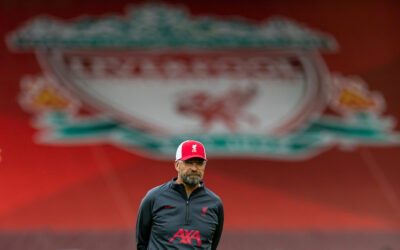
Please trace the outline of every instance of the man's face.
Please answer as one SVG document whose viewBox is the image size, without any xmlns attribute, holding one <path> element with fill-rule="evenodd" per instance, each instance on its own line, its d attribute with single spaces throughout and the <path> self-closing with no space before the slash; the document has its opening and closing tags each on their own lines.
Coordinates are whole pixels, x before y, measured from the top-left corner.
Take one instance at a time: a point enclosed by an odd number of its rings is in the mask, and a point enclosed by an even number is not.
<svg viewBox="0 0 400 250">
<path fill-rule="evenodd" d="M 178 178 L 183 181 L 186 185 L 191 186 L 195 186 L 199 184 L 202 179 L 203 178 L 205 169 L 206 161 L 200 158 L 192 158 L 185 161 L 178 161 L 177 164 Z"/>
</svg>

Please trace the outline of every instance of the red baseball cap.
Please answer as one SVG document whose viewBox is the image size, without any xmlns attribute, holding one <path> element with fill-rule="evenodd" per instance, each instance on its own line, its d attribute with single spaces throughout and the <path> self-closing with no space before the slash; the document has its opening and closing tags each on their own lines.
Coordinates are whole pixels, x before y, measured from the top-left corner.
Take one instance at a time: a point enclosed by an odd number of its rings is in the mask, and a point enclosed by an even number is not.
<svg viewBox="0 0 400 250">
<path fill-rule="evenodd" d="M 201 158 L 205 160 L 207 160 L 205 150 L 203 144 L 197 141 L 192 140 L 188 140 L 183 142 L 179 145 L 179 146 L 176 153 L 176 160 L 179 160 L 184 161 L 191 158 Z"/>
</svg>

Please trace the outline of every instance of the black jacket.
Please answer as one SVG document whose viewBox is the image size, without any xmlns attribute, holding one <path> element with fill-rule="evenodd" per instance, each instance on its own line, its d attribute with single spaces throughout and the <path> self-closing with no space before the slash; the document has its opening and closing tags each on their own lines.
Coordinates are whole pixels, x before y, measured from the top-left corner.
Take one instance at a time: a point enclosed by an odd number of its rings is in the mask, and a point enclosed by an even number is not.
<svg viewBox="0 0 400 250">
<path fill-rule="evenodd" d="M 176 177 L 173 180 L 150 190 L 143 199 L 140 206 L 137 219 L 136 230 L 136 235 L 137 249 L 159 250 L 164 249 L 216 249 L 222 233 L 224 218 L 224 213 L 221 199 L 211 191 L 204 187 L 203 181 L 200 187 L 194 190 L 188 199 L 183 184 L 175 184 Z"/>
</svg>

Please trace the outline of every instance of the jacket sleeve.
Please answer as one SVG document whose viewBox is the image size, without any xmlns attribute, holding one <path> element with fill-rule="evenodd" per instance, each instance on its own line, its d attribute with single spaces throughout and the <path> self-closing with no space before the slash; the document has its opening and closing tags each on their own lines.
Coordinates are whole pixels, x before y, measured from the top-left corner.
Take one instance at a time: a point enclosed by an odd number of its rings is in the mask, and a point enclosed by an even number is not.
<svg viewBox="0 0 400 250">
<path fill-rule="evenodd" d="M 212 250 L 216 250 L 220 240 L 222 234 L 224 221 L 224 211 L 222 203 L 222 201 L 219 208 L 218 219 L 218 223 L 214 237 L 212 243 Z"/>
<path fill-rule="evenodd" d="M 149 243 L 150 236 L 152 224 L 152 201 L 151 197 L 148 193 L 143 199 L 140 206 L 138 213 L 136 225 L 136 239 L 137 249 L 140 250 L 146 250 Z"/>
</svg>

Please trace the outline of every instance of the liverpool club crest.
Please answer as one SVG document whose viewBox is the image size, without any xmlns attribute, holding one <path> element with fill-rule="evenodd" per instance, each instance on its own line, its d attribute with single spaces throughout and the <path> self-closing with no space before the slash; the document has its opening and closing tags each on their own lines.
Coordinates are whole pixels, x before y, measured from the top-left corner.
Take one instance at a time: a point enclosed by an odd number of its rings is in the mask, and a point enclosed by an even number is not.
<svg viewBox="0 0 400 250">
<path fill-rule="evenodd" d="M 259 24 L 242 21 L 205 17 L 193 18 L 184 9 L 160 5 L 146 5 L 132 8 L 124 18 L 109 17 L 80 19 L 70 22 L 65 22 L 51 18 L 35 18 L 10 35 L 8 41 L 13 50 L 35 50 L 43 72 L 43 76 L 26 76 L 22 81 L 20 104 L 40 120 L 36 125 L 41 131 L 36 139 L 40 143 L 66 143 L 78 140 L 83 143 L 94 138 L 102 138 L 112 144 L 159 155 L 171 155 L 181 140 L 190 137 L 206 143 L 211 155 L 218 156 L 301 158 L 308 157 L 335 144 L 351 145 L 366 144 L 391 144 L 399 142 L 398 134 L 393 131 L 394 120 L 380 116 L 384 106 L 383 96 L 370 91 L 362 79 L 329 73 L 318 51 L 338 49 L 333 37 L 284 18 L 272 18 Z M 89 114 L 81 115 L 80 109 L 90 110 Z M 333 110 L 335 114 L 326 115 L 326 109 Z"/>
</svg>

